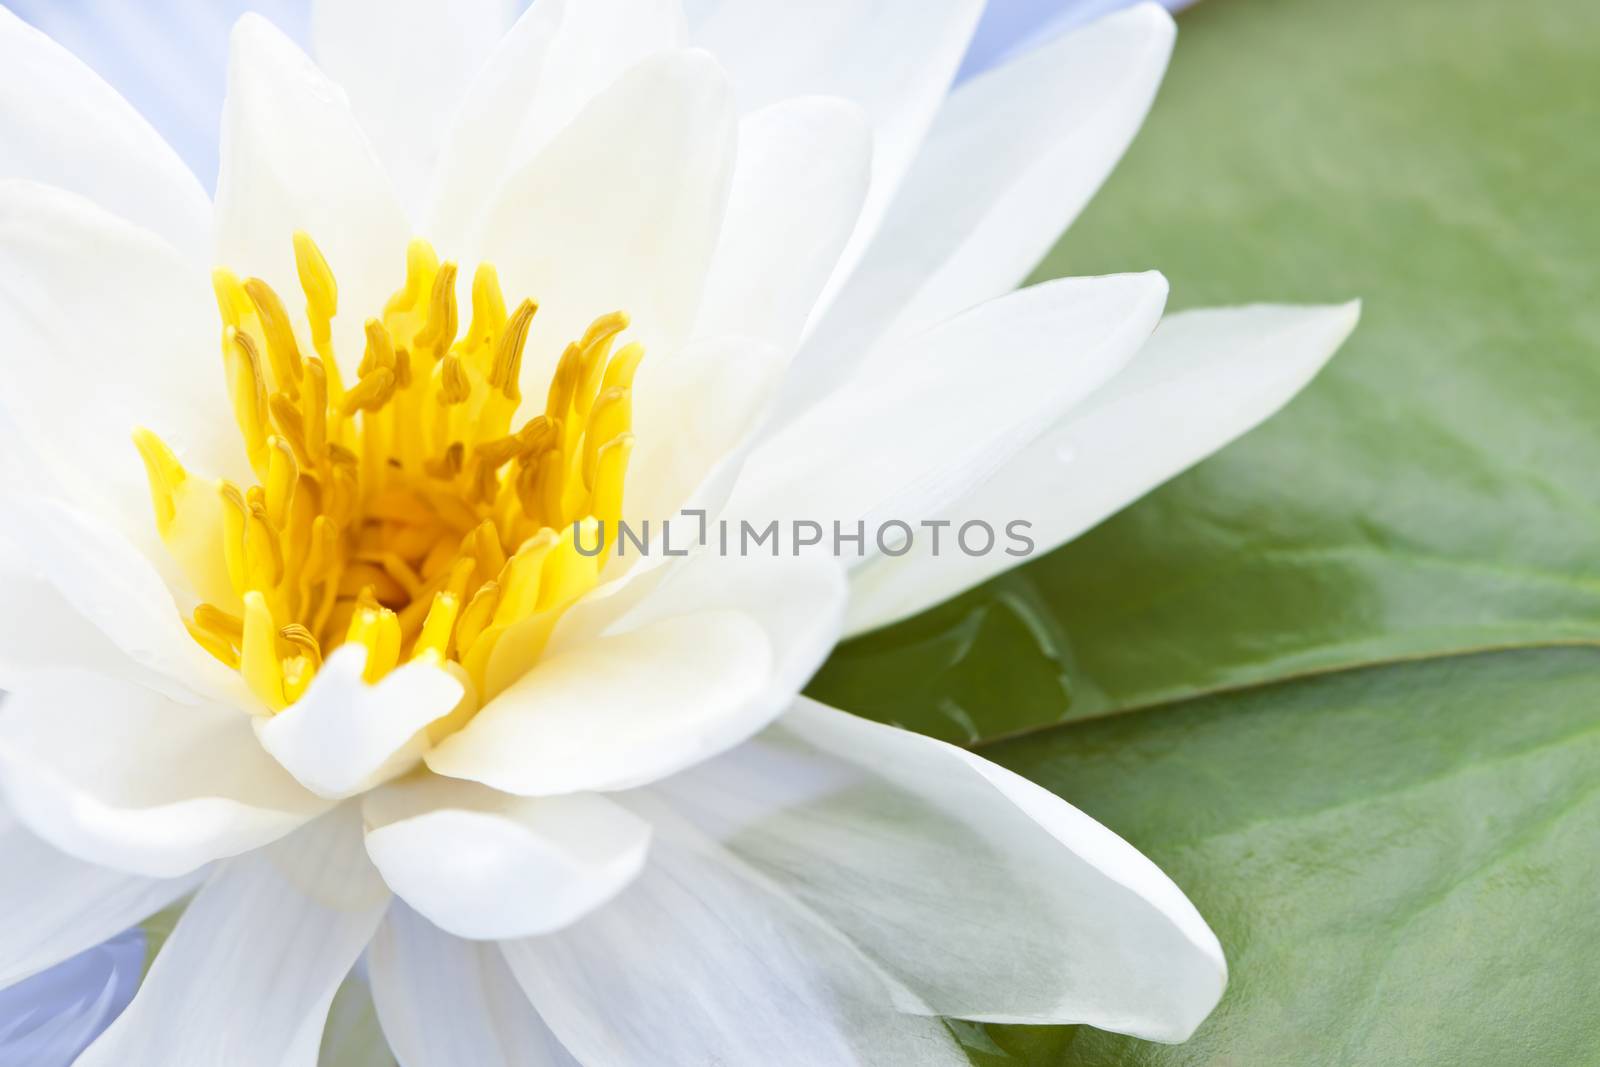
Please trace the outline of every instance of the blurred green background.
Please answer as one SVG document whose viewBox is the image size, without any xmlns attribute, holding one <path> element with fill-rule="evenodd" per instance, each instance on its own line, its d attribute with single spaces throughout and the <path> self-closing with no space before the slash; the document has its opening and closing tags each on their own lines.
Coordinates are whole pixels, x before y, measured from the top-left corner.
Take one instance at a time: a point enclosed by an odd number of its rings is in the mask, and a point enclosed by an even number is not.
<svg viewBox="0 0 1600 1067">
<path fill-rule="evenodd" d="M 1600 392 L 1600 5 L 1591 0 L 1208 0 L 1183 15 L 1173 67 L 1145 131 L 1095 203 L 1039 269 L 1038 278 L 1158 268 L 1171 278 L 1174 306 L 1365 299 L 1358 333 L 1309 391 L 1263 428 L 1071 545 L 929 613 L 841 648 L 811 687 L 819 699 L 966 744 L 1046 785 L 1140 846 L 1179 882 L 1216 929 L 1233 971 L 1223 1004 L 1189 1044 L 1169 1048 L 1077 1028 L 956 1027 L 979 1064 L 1600 1064 Z"/>
</svg>

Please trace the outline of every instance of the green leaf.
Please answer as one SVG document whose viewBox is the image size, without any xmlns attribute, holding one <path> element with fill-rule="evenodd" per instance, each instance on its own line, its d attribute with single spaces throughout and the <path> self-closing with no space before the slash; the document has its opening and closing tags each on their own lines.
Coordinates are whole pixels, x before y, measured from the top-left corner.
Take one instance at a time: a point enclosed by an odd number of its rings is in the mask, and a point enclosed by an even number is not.
<svg viewBox="0 0 1600 1067">
<path fill-rule="evenodd" d="M 1600 8 L 1590 0 L 1340 0 L 1209 0 L 1183 15 L 1173 69 L 1145 132 L 1099 199 L 1041 268 L 1040 277 L 1160 268 L 1173 280 L 1173 306 L 1365 299 L 1363 324 L 1326 373 L 1277 419 L 1069 546 L 916 618 L 840 648 L 810 689 L 820 700 L 965 743 L 1039 781 L 1126 837 L 1169 872 L 1212 924 L 1230 958 L 1231 982 L 1220 1007 L 1187 1045 L 1162 1047 L 1083 1028 L 956 1027 L 974 1062 L 986 1065 L 1468 1065 L 1600 1063 L 1600 520 L 1600 302 L 1595 295 L 1600 159 Z"/>
<path fill-rule="evenodd" d="M 987 1037 L 1005 1054 L 973 1055 L 978 1064 L 1166 1065 L 1571 1064 L 1600 1062 L 1600 907 L 1600 776 L 1600 651 L 1571 649 L 1484 655 L 1351 672 L 1146 712 L 1072 724 L 981 751 L 1059 793 L 1141 847 L 1185 888 L 1228 951 L 1232 979 L 1222 1004 L 1187 1045 L 1159 1046 L 1089 1030 L 987 1027 Z"/>
<path fill-rule="evenodd" d="M 1202 4 L 1183 16 L 1173 67 L 1145 132 L 1093 206 L 1041 268 L 1039 277 L 1161 268 L 1172 281 L 1174 307 L 1271 301 L 1324 303 L 1364 297 L 1363 324 L 1321 378 L 1279 418 L 1068 547 L 913 620 L 843 647 L 811 687 L 821 700 L 960 741 L 1303 674 L 1478 649 L 1600 640 L 1600 300 L 1595 300 L 1593 259 L 1600 242 L 1593 183 L 1600 172 L 1600 80 L 1595 73 L 1600 7 L 1587 0 L 1508 4 L 1495 0 L 1234 0 Z"/>
</svg>

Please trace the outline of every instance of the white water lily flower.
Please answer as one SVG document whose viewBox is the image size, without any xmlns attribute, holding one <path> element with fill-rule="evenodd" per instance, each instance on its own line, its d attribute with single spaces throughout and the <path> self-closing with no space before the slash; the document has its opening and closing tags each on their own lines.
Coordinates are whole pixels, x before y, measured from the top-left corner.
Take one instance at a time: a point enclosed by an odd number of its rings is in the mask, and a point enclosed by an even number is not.
<svg viewBox="0 0 1600 1067">
<path fill-rule="evenodd" d="M 0 983 L 33 974 L 191 892 L 195 895 L 134 1001 L 81 1064 L 312 1064 L 332 994 L 364 950 L 385 1035 L 405 1064 L 965 1063 L 940 1018 L 1084 1023 L 1157 1040 L 1183 1040 L 1214 1006 L 1226 978 L 1220 946 L 1183 894 L 1137 851 L 1050 793 L 967 752 L 795 697 L 841 633 L 916 612 L 1011 562 L 1011 558 L 723 555 L 607 560 L 576 551 L 580 525 L 677 514 L 816 520 L 1028 518 L 1041 549 L 1073 536 L 1265 417 L 1307 381 L 1354 324 L 1354 308 L 1244 308 L 1160 317 L 1167 289 L 1159 274 L 1063 280 L 1010 293 L 1111 168 L 1147 109 L 1172 43 L 1170 18 L 1149 5 L 1111 18 L 945 94 L 979 10 L 978 0 L 693 3 L 687 19 L 674 0 L 540 0 L 505 33 L 501 2 L 325 0 L 315 18 L 321 69 L 258 17 L 236 26 L 215 206 L 138 115 L 63 50 L 0 11 L 0 334 L 4 551 L 0 551 L 0 780 L 9 809 L 0 828 Z"/>
</svg>

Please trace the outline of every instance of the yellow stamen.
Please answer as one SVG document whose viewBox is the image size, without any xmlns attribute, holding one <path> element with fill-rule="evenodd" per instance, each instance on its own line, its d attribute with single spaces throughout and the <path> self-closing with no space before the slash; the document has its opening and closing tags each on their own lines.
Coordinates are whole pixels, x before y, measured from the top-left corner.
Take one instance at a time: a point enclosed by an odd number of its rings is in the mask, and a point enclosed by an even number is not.
<svg viewBox="0 0 1600 1067">
<path fill-rule="evenodd" d="M 303 361 L 286 311 L 277 294 L 264 282 L 253 277 L 244 283 L 244 288 L 253 306 L 264 333 L 269 359 L 273 368 L 276 385 L 292 399 L 298 398 Z"/>
<path fill-rule="evenodd" d="M 405 283 L 364 327 L 364 348 L 350 389 L 338 377 L 332 329 L 339 298 L 333 271 L 309 235 L 293 235 L 304 320 L 266 282 L 219 269 L 213 273 L 230 405 L 259 484 L 246 487 L 194 477 L 155 434 L 141 429 L 133 437 L 147 473 L 157 528 L 203 600 L 187 625 L 197 643 L 240 674 L 270 712 L 301 699 L 332 649 L 351 643 L 366 649 L 365 682 L 376 683 L 406 660 L 422 660 L 447 668 L 461 678 L 469 695 L 437 728 L 452 731 L 538 657 L 562 612 L 596 586 L 610 552 L 582 553 L 620 518 L 632 432 L 632 388 L 643 350 L 634 343 L 611 350 L 629 321 L 620 311 L 602 316 L 569 346 L 543 395 L 545 408 L 513 429 L 523 397 L 522 362 L 538 304 L 524 299 L 509 316 L 495 269 L 481 264 L 472 279 L 470 326 L 458 338 L 457 268 L 420 240 L 408 248 Z"/>
<path fill-rule="evenodd" d="M 278 631 L 265 598 L 261 592 L 253 590 L 244 594 L 245 611 L 240 662 L 240 670 L 252 691 L 273 711 L 280 710 L 288 704 L 283 691 L 282 669 L 277 649 Z"/>
<path fill-rule="evenodd" d="M 264 476 L 267 462 L 267 430 L 270 420 L 265 377 L 256 345 L 250 334 L 229 326 L 224 333 L 224 358 L 236 420 L 244 440 L 247 455 L 258 476 Z"/>
<path fill-rule="evenodd" d="M 351 619 L 345 640 L 349 644 L 364 646 L 367 651 L 367 660 L 363 675 L 365 682 L 374 683 L 382 678 L 398 664 L 401 650 L 401 632 L 399 622 L 394 612 L 380 605 L 368 595 L 362 596 Z"/>
</svg>

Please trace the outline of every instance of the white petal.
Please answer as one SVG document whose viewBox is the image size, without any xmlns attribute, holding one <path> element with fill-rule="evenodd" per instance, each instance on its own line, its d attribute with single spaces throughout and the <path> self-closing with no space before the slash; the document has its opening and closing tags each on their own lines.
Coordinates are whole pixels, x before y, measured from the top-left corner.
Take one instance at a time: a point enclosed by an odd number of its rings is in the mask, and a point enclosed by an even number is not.
<svg viewBox="0 0 1600 1067">
<path fill-rule="evenodd" d="M 484 55 L 492 50 L 513 21 L 514 5 L 510 0 L 457 0 L 446 5 L 432 0 L 314 0 L 311 12 L 312 50 L 322 68 L 349 93 L 352 111 L 376 147 L 407 204 L 419 205 L 428 187 L 449 123 Z"/>
<path fill-rule="evenodd" d="M 24 676 L 0 713 L 0 786 L 17 817 L 41 838 L 81 859 L 152 877 L 176 877 L 220 857 L 235 855 L 279 838 L 325 810 L 326 805 L 305 792 L 262 751 L 251 734 L 248 717 L 238 709 L 206 703 L 181 704 L 147 689 L 78 671 L 44 671 Z"/>
<path fill-rule="evenodd" d="M 7 918 L 0 926 L 0 987 L 5 987 L 88 949 L 158 911 L 191 890 L 200 878 L 150 879 L 88 864 L 61 853 L 22 828 L 8 813 L 0 812 L 0 912 Z"/>
<path fill-rule="evenodd" d="M 403 281 L 411 225 L 373 147 L 351 113 L 346 96 L 292 42 L 258 15 L 247 14 L 237 22 L 232 37 L 228 89 L 224 109 L 216 213 L 216 262 L 242 276 L 259 276 L 273 286 L 291 310 L 303 307 L 293 251 L 293 233 L 304 230 L 318 243 L 337 279 L 340 314 L 334 319 L 334 342 L 342 366 L 352 375 L 363 350 L 363 323 L 380 314 L 387 298 Z"/>
<path fill-rule="evenodd" d="M 448 672 L 427 662 L 408 662 L 372 685 L 362 679 L 367 657 L 363 647 L 343 646 L 328 657 L 300 701 L 275 715 L 255 718 L 255 730 L 262 746 L 304 787 L 319 796 L 336 799 L 351 796 L 388 777 L 403 773 L 417 762 L 426 744 L 420 733 L 427 724 L 452 712 L 463 696 L 462 684 Z"/>
<path fill-rule="evenodd" d="M 538 1016 L 512 975 L 496 946 L 457 939 L 444 933 L 397 901 L 374 939 L 368 954 L 373 996 L 388 1044 L 404 1067 L 579 1067 Z"/>
<path fill-rule="evenodd" d="M 171 591 L 148 560 L 106 524 L 57 500 L 0 491 L 0 513 L 6 516 L 8 536 L 28 572 L 47 582 L 80 617 L 87 620 L 137 668 L 133 672 L 120 665 L 110 673 L 131 678 L 185 702 L 193 702 L 195 693 L 239 707 L 247 707 L 252 699 L 237 672 L 226 668 L 202 650 L 186 632 Z M 93 642 L 80 650 L 64 649 L 62 658 L 74 666 L 95 666 L 103 658 Z"/>
<path fill-rule="evenodd" d="M 968 1063 L 940 1022 L 898 1012 L 893 990 L 860 955 L 744 864 L 675 821 L 668 812 L 654 811 L 658 837 L 645 873 L 613 903 L 558 934 L 502 944 L 505 960 L 545 1021 L 580 1062 L 602 1064 L 771 1064 L 775 1067 L 861 1064 L 876 1067 L 919 1067 Z"/>
<path fill-rule="evenodd" d="M 459 937 L 481 940 L 523 937 L 557 930 L 611 899 L 640 872 L 649 842 L 649 825 L 596 793 L 537 798 L 516 797 L 475 784 L 423 774 L 398 781 L 369 794 L 363 802 L 367 852 L 393 891 L 435 925 Z"/>
<path fill-rule="evenodd" d="M 542 661 L 426 758 L 432 770 L 526 796 L 630 788 L 717 754 L 753 735 L 785 708 L 837 641 L 846 592 L 843 572 L 832 560 L 809 554 L 801 558 L 749 556 L 707 548 L 682 561 L 665 560 L 641 581 L 645 591 L 635 599 L 627 589 L 616 597 L 626 605 L 613 615 L 599 609 L 556 631 Z M 698 535 L 690 519 L 691 526 L 674 525 L 679 552 Z"/>
<path fill-rule="evenodd" d="M 81 194 L 109 212 L 162 236 L 193 262 L 203 264 L 209 253 L 210 207 L 204 189 L 171 148 L 132 106 L 77 58 L 4 8 L 0 8 L 0 142 L 6 146 L 0 165 L 0 178 L 26 178 Z"/>
<path fill-rule="evenodd" d="M 855 233 L 834 282 L 841 282 L 876 230 L 942 102 L 983 7 L 982 0 L 886 0 L 872 4 L 851 0 L 824 0 L 798 5 L 787 0 L 749 0 L 724 4 L 695 28 L 694 42 L 712 51 L 731 73 L 741 114 L 796 95 L 817 94 L 849 98 L 866 108 L 874 130 L 872 183 Z"/>
<path fill-rule="evenodd" d="M 914 525 L 960 496 L 1117 372 L 1145 341 L 1156 324 L 1166 295 L 1166 282 L 1158 273 L 1055 280 L 1001 297 L 905 341 L 755 450 L 729 506 L 730 513 L 762 523 L 775 518 L 846 524 L 866 521 L 869 543 L 879 522 L 898 520 Z"/>
<path fill-rule="evenodd" d="M 24 674 L 42 669 L 78 667 L 125 680 L 148 679 L 146 673 L 106 636 L 78 612 L 50 583 L 18 566 L 20 551 L 0 538 L 0 604 L 6 605 L 0 615 L 0 691 L 16 688 Z"/>
<path fill-rule="evenodd" d="M 714 258 L 696 333 L 750 334 L 770 339 L 786 351 L 795 344 L 858 219 L 871 176 L 872 130 L 860 106 L 840 98 L 808 97 L 782 101 L 748 115 L 740 122 L 738 155 L 722 236 Z"/>
<path fill-rule="evenodd" d="M 1153 3 L 1108 17 L 960 86 L 944 105 L 875 240 L 800 356 L 809 395 L 796 396 L 797 405 L 825 393 L 827 384 L 875 345 L 927 329 L 949 313 L 1008 292 L 1022 281 L 1092 196 L 1132 139 L 1150 105 L 1170 53 L 1175 29 L 1169 14 Z"/>
<path fill-rule="evenodd" d="M 684 46 L 686 34 L 676 0 L 540 0 L 532 4 L 487 60 L 467 94 L 442 162 L 429 229 L 447 241 L 466 237 L 480 220 L 485 200 L 496 191 L 506 175 L 529 162 L 597 96 L 645 57 Z"/>
<path fill-rule="evenodd" d="M 547 65 L 536 95 L 527 101 L 525 114 L 516 134 L 513 164 L 531 159 L 595 99 L 640 62 L 659 53 L 685 46 L 687 34 L 678 0 L 568 0 L 562 26 L 551 47 Z"/>
<path fill-rule="evenodd" d="M 1166 318 L 1129 368 L 945 513 L 954 527 L 980 519 L 998 530 L 1016 519 L 1032 523 L 1026 534 L 1041 554 L 1069 541 L 1268 418 L 1304 387 L 1344 341 L 1357 322 L 1358 304 L 1329 307 L 1256 306 L 1183 312 Z M 973 557 L 956 551 L 932 558 L 925 540 L 900 557 L 880 557 L 852 574 L 851 630 L 859 631 L 894 622 L 944 600 L 1019 562 L 1000 552 Z"/>
<path fill-rule="evenodd" d="M 529 6 L 490 52 L 466 90 L 463 101 L 445 138 L 429 192 L 429 205 L 423 216 L 425 233 L 452 254 L 466 248 L 479 223 L 486 202 L 500 184 L 514 155 L 515 136 L 545 80 L 550 50 L 558 32 L 569 23 L 565 0 L 539 0 Z"/>
<path fill-rule="evenodd" d="M 246 470 L 238 433 L 225 409 L 219 414 L 223 378 L 214 305 L 205 273 L 157 235 L 121 220 L 79 196 L 26 181 L 0 181 L 0 364 L 7 386 L 0 399 L 16 429 L 46 465 L 57 491 L 110 520 L 126 535 L 142 537 L 147 551 L 158 551 L 145 474 L 130 434 L 139 425 L 155 430 L 187 462 L 216 475 L 232 476 Z"/>
<path fill-rule="evenodd" d="M 361 851 L 358 820 L 353 808 L 334 812 L 284 842 L 224 865 L 195 897 L 162 950 L 130 1007 L 77 1062 L 80 1067 L 125 1067 L 130 1064 L 159 1064 L 166 1067 L 315 1067 L 322 1031 L 334 994 L 379 925 L 390 897 Z"/>
<path fill-rule="evenodd" d="M 1218 1002 L 1227 974 L 1217 941 L 1183 893 L 1145 857 L 1105 828 L 1044 789 L 979 757 L 938 741 L 803 701 L 758 740 L 653 789 L 727 842 L 728 847 L 790 891 L 923 1000 L 929 1012 L 977 1020 L 1030 1023 L 1080 1023 L 1160 1041 L 1183 1041 Z"/>
<path fill-rule="evenodd" d="M 725 77 L 705 53 L 678 50 L 645 61 L 594 100 L 531 164 L 510 176 L 486 212 L 480 257 L 496 264 L 509 302 L 530 296 L 540 304 L 524 357 L 523 377 L 528 395 L 543 394 L 559 353 L 599 315 L 621 309 L 632 317 L 631 336 L 657 354 L 674 350 L 691 328 L 724 209 L 735 146 L 735 125 Z"/>
<path fill-rule="evenodd" d="M 695 613 L 716 610 L 736 611 L 758 622 L 765 632 L 773 655 L 766 691 L 767 704 L 750 710 L 719 737 L 715 752 L 751 735 L 788 705 L 788 697 L 803 687 L 839 639 L 838 622 L 847 594 L 843 571 L 833 560 L 808 554 L 798 558 L 740 552 L 732 539 L 724 550 L 718 532 L 707 529 L 706 549 L 671 571 L 640 605 L 611 628 L 616 633 Z M 676 523 L 689 522 L 690 536 L 696 535 L 693 523 L 681 518 Z"/>
<path fill-rule="evenodd" d="M 481 710 L 469 724 L 433 749 L 425 761 L 438 774 L 478 781 L 505 792 L 540 796 L 582 791 L 626 788 L 677 769 L 714 752 L 713 738 L 747 718 L 766 690 L 774 654 L 763 628 L 748 616 L 730 611 L 705 611 L 594 640 L 563 654 L 551 656 Z"/>
<path fill-rule="evenodd" d="M 718 514 L 733 487 L 752 439 L 770 410 L 788 367 L 788 352 L 767 341 L 737 336 L 699 337 L 676 351 L 646 357 L 635 377 L 633 431 L 637 442 L 629 463 L 623 518 L 638 526 L 648 519 L 658 524 L 688 505 Z"/>
</svg>

